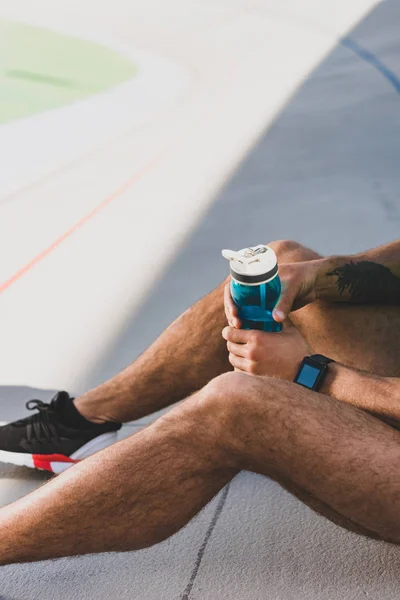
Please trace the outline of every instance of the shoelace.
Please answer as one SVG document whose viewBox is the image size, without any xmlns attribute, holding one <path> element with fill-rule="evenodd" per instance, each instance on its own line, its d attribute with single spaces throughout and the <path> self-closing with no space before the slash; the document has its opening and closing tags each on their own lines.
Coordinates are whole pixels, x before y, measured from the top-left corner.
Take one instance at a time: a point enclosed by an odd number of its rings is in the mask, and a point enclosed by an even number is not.
<svg viewBox="0 0 400 600">
<path fill-rule="evenodd" d="M 38 410 L 39 412 L 31 417 L 27 423 L 25 419 L 16 422 L 15 425 L 26 424 L 27 432 L 27 441 L 30 442 L 34 441 L 41 442 L 54 439 L 55 438 L 58 442 L 60 439 L 57 430 L 51 418 L 55 415 L 54 405 L 45 403 L 39 400 L 31 400 L 26 403 L 26 408 L 29 410 Z"/>
</svg>

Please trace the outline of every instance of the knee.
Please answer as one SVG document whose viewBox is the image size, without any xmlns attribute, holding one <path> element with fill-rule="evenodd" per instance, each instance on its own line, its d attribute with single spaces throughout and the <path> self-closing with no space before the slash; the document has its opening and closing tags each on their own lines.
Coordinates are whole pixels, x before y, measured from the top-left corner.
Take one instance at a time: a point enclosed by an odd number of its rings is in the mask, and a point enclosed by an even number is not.
<svg viewBox="0 0 400 600">
<path fill-rule="evenodd" d="M 274 241 L 267 245 L 272 248 L 277 256 L 279 262 L 283 263 L 296 262 L 302 262 L 321 258 L 321 255 L 293 240 L 280 240 Z"/>
<path fill-rule="evenodd" d="M 202 390 L 202 399 L 201 403 L 203 408 L 206 412 L 214 413 L 221 419 L 233 419 L 242 407 L 246 398 L 252 398 L 257 391 L 259 378 L 246 373 L 236 372 L 230 372 L 219 376 L 209 382 Z"/>
<path fill-rule="evenodd" d="M 270 411 L 289 406 L 290 390 L 285 389 L 291 384 L 280 380 L 234 372 L 230 372 L 213 379 L 202 389 L 159 420 L 159 427 L 165 431 L 169 438 L 184 447 L 188 445 L 193 448 L 215 467 L 243 468 L 242 464 L 251 433 L 258 425 L 262 418 L 264 428 L 271 424 Z"/>
<path fill-rule="evenodd" d="M 252 397 L 252 389 L 256 387 L 255 382 L 257 378 L 243 373 L 230 372 L 217 377 L 209 382 L 205 387 L 174 409 L 162 417 L 159 421 L 160 426 L 167 430 L 169 436 L 176 437 L 180 443 L 194 447 L 204 457 L 208 456 L 215 467 L 235 467 L 235 458 L 232 446 L 234 442 L 238 440 L 242 420 L 243 406 L 247 398 Z"/>
<path fill-rule="evenodd" d="M 240 419 L 240 406 L 244 396 L 248 396 L 250 387 L 254 385 L 255 377 L 243 373 L 229 372 L 213 379 L 203 388 L 160 418 L 154 425 L 158 427 L 160 436 L 167 436 L 171 441 L 197 448 L 202 455 L 209 454 L 213 461 L 218 463 L 218 458 L 224 454 L 224 450 L 232 428 L 232 423 Z"/>
<path fill-rule="evenodd" d="M 207 423 L 207 431 L 213 431 L 213 444 L 217 447 L 226 467 L 244 468 L 243 463 L 247 454 L 249 439 L 262 418 L 264 425 L 268 428 L 269 416 L 269 409 L 276 405 L 280 400 L 279 388 L 287 383 L 265 377 L 253 376 L 244 373 L 230 372 L 214 379 L 202 390 L 199 404 L 200 418 L 203 423 Z"/>
<path fill-rule="evenodd" d="M 238 417 L 243 404 L 243 399 L 250 395 L 255 382 L 253 377 L 244 373 L 234 372 L 230 372 L 219 376 L 210 381 L 201 391 L 199 395 L 198 409 L 204 418 L 222 426 L 225 429 L 230 428 L 232 422 Z"/>
</svg>

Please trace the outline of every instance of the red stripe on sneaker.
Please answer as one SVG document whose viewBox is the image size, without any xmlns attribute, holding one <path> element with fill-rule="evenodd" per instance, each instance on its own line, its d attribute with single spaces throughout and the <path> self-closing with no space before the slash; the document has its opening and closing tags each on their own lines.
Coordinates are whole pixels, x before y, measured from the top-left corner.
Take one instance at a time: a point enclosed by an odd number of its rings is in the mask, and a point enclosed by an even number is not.
<svg viewBox="0 0 400 600">
<path fill-rule="evenodd" d="M 32 456 L 34 467 L 47 470 L 53 472 L 51 466 L 51 462 L 71 463 L 74 464 L 80 461 L 72 459 L 64 455 L 57 454 L 49 455 L 43 455 L 33 454 Z"/>
</svg>

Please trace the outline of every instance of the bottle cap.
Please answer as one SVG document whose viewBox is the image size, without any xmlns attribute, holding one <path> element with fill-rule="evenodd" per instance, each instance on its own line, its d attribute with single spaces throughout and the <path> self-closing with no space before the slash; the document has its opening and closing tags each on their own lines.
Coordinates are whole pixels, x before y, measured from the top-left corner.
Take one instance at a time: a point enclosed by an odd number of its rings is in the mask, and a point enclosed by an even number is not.
<svg viewBox="0 0 400 600">
<path fill-rule="evenodd" d="M 224 250 L 222 252 L 223 257 L 230 261 L 230 270 L 232 278 L 240 283 L 254 285 L 264 283 L 272 279 L 277 274 L 278 270 L 277 258 L 273 250 L 267 246 L 263 245 L 246 248 L 238 251 Z"/>
</svg>

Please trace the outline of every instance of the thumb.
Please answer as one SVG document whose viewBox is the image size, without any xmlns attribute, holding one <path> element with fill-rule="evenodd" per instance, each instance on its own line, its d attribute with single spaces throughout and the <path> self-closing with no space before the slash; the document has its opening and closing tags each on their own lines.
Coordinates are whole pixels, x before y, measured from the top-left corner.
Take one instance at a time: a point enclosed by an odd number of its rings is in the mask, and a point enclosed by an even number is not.
<svg viewBox="0 0 400 600">
<path fill-rule="evenodd" d="M 293 286 L 287 287 L 286 285 L 282 290 L 281 295 L 276 306 L 273 311 L 273 318 L 279 322 L 283 322 L 288 316 L 291 310 L 297 295 L 297 289 Z"/>
</svg>

